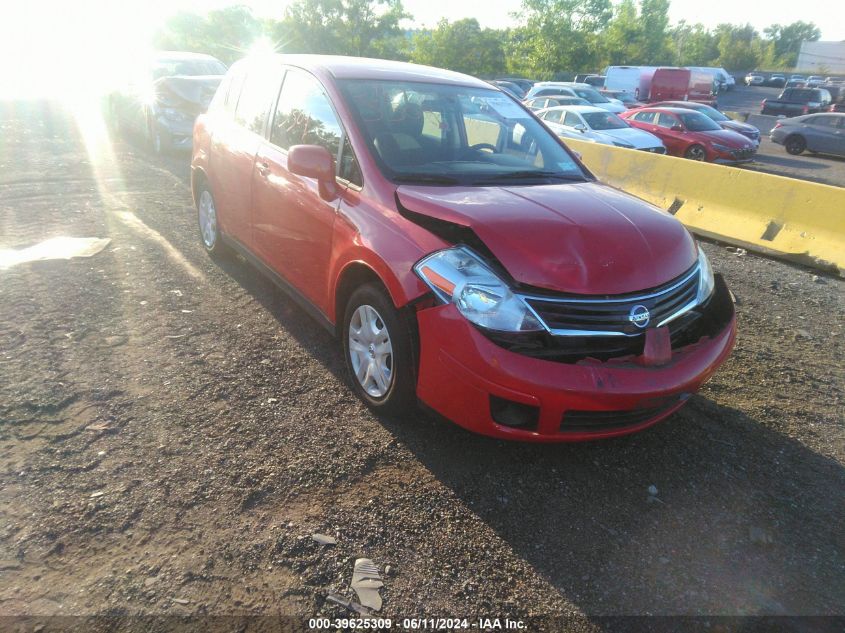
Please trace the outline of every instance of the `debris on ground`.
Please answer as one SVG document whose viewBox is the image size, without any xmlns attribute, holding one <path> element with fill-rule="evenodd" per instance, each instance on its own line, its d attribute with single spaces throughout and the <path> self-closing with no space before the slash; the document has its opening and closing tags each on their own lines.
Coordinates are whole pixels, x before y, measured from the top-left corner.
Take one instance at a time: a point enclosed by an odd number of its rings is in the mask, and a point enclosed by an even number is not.
<svg viewBox="0 0 845 633">
<path fill-rule="evenodd" d="M 351 586 L 358 596 L 361 604 L 378 612 L 382 606 L 382 599 L 378 591 L 383 585 L 378 568 L 371 559 L 364 558 L 360 558 L 355 561 Z"/>
<path fill-rule="evenodd" d="M 322 545 L 334 545 L 338 542 L 334 537 L 317 533 L 312 534 L 312 539 L 318 543 Z"/>
<path fill-rule="evenodd" d="M 327 600 L 331 602 L 339 605 L 347 609 L 355 612 L 361 615 L 369 615 L 370 611 L 363 606 L 353 601 L 348 600 L 336 593 L 329 593 L 327 596 Z"/>
<path fill-rule="evenodd" d="M 55 237 L 23 249 L 0 249 L 0 269 L 7 268 L 23 263 L 57 259 L 70 259 L 76 257 L 90 257 L 102 251 L 111 242 L 110 238 L 89 238 Z"/>
</svg>

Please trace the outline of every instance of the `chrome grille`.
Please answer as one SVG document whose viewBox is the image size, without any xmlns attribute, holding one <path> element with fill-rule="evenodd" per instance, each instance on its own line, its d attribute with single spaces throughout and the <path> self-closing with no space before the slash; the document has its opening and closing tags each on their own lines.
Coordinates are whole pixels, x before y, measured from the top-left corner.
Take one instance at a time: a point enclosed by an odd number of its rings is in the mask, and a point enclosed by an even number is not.
<svg viewBox="0 0 845 633">
<path fill-rule="evenodd" d="M 612 336 L 640 334 L 644 331 L 630 320 L 631 311 L 636 306 L 645 306 L 651 315 L 647 327 L 662 326 L 687 312 L 695 306 L 699 277 L 699 269 L 697 263 L 693 268 L 674 280 L 652 290 L 634 294 L 602 297 L 569 297 L 523 296 L 524 300 L 553 335 L 572 336 Z"/>
</svg>

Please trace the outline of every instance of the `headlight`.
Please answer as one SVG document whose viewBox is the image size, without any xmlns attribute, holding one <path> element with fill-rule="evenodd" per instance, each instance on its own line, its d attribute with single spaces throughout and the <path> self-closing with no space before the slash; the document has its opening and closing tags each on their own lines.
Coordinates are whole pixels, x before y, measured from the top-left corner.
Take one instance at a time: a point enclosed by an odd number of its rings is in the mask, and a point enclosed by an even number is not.
<svg viewBox="0 0 845 633">
<path fill-rule="evenodd" d="M 709 298 L 713 291 L 714 287 L 714 277 L 712 268 L 708 259 L 703 249 L 699 246 L 698 251 L 700 272 L 698 293 L 697 294 L 697 303 L 703 303 Z"/>
<path fill-rule="evenodd" d="M 185 121 L 191 118 L 187 114 L 183 112 L 173 108 L 163 108 L 161 112 L 164 118 L 173 121 Z"/>
<path fill-rule="evenodd" d="M 620 147 L 631 149 L 635 147 L 632 145 L 624 142 L 618 141 L 613 141 L 613 145 Z"/>
<path fill-rule="evenodd" d="M 721 144 L 716 143 L 712 143 L 712 146 L 715 150 L 726 153 L 730 153 L 733 149 L 729 147 Z"/>
<path fill-rule="evenodd" d="M 492 330 L 514 332 L 540 331 L 543 327 L 522 301 L 513 294 L 507 284 L 503 281 L 477 256 L 466 247 L 455 247 L 433 253 L 419 261 L 414 267 L 414 271 L 433 291 L 438 298 L 446 303 L 453 303 L 464 317 L 475 324 Z"/>
</svg>

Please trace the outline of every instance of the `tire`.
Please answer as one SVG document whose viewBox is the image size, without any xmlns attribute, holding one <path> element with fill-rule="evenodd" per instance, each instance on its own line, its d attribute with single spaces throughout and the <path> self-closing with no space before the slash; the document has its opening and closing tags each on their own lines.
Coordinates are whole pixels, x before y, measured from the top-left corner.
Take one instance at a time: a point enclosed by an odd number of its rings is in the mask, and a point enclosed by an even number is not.
<svg viewBox="0 0 845 633">
<path fill-rule="evenodd" d="M 806 142 L 804 138 L 799 135 L 793 135 L 786 138 L 784 142 L 784 146 L 787 152 L 792 155 L 800 155 L 806 150 Z"/>
<path fill-rule="evenodd" d="M 357 396 L 374 411 L 387 414 L 407 413 L 415 408 L 415 373 L 413 369 L 412 341 L 407 316 L 396 309 L 387 293 L 380 284 L 368 283 L 356 289 L 351 295 L 344 312 L 342 334 L 343 350 L 350 381 Z"/>
<path fill-rule="evenodd" d="M 216 205 L 208 184 L 203 182 L 198 188 L 197 197 L 197 215 L 200 240 L 206 252 L 215 257 L 221 256 L 229 253 L 228 248 L 222 238 Z"/>
<path fill-rule="evenodd" d="M 706 161 L 706 151 L 703 146 L 698 144 L 694 144 L 687 148 L 683 156 L 687 159 L 697 161 Z"/>
</svg>

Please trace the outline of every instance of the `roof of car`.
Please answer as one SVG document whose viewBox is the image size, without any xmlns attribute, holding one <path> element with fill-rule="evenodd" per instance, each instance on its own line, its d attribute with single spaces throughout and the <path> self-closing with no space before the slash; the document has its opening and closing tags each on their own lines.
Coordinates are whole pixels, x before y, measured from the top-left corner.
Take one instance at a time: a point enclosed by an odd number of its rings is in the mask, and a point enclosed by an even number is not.
<svg viewBox="0 0 845 633">
<path fill-rule="evenodd" d="M 650 110 L 657 111 L 663 111 L 671 113 L 682 114 L 688 114 L 692 111 L 688 108 L 681 107 L 659 106 L 646 106 L 648 107 L 639 108 L 629 111 L 633 113 Z"/>
<path fill-rule="evenodd" d="M 285 64 L 299 67 L 317 74 L 326 74 L 336 79 L 372 79 L 402 81 L 416 81 L 434 83 L 444 83 L 485 88 L 491 88 L 489 83 L 471 76 L 443 69 L 404 62 L 359 57 L 307 54 L 279 54 L 273 56 Z"/>
<path fill-rule="evenodd" d="M 608 110 L 598 107 L 590 105 L 591 106 L 583 105 L 565 105 L 563 106 L 554 106 L 546 109 L 551 110 L 562 110 L 583 113 L 600 112 L 610 114 Z"/>
</svg>

